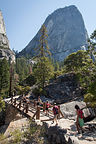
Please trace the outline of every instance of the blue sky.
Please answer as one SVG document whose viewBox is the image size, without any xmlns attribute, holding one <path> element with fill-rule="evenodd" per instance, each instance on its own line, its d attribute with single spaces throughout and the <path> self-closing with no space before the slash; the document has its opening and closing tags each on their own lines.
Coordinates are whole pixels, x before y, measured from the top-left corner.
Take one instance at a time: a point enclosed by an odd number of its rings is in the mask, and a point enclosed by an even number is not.
<svg viewBox="0 0 96 144">
<path fill-rule="evenodd" d="M 0 8 L 3 14 L 5 24 L 6 28 L 7 35 L 10 43 L 10 48 L 13 49 L 20 51 L 26 46 L 35 35 L 38 31 L 41 26 L 44 22 L 47 16 L 56 10 L 56 9 L 65 7 L 66 6 L 73 5 L 77 6 L 83 17 L 85 24 L 87 30 L 89 35 L 96 29 L 96 0 L 0 0 Z"/>
</svg>

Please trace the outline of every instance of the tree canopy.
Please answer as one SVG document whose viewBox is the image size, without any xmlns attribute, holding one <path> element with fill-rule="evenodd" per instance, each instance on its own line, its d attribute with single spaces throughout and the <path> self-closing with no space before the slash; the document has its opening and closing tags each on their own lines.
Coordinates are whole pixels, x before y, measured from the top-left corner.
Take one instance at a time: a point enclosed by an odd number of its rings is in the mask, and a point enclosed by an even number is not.
<svg viewBox="0 0 96 144">
<path fill-rule="evenodd" d="M 2 60 L 0 60 L 0 95 L 2 96 L 6 96 L 7 95 L 8 97 L 9 85 L 9 78 L 10 80 L 9 71 L 9 65 L 6 59 L 5 58 Z"/>
<path fill-rule="evenodd" d="M 92 60 L 86 51 L 80 50 L 75 53 L 70 54 L 64 61 L 64 71 L 67 72 L 75 72 L 77 74 L 77 78 L 78 78 L 80 83 L 82 86 L 83 87 L 87 88 L 92 81 L 93 81 L 95 76 L 95 70 L 96 72 L 95 67 L 95 66 Z"/>
<path fill-rule="evenodd" d="M 41 34 L 39 42 L 39 45 L 37 49 L 38 53 L 37 55 L 38 59 L 37 58 L 37 63 L 36 67 L 34 71 L 34 74 L 37 80 L 37 82 L 42 89 L 44 89 L 44 88 L 46 81 L 48 81 L 52 75 L 53 69 L 53 67 L 51 63 L 51 60 L 49 59 L 51 54 L 49 50 L 48 44 L 47 41 L 47 36 L 48 38 L 47 31 L 45 25 L 42 25 L 41 30 Z"/>
</svg>

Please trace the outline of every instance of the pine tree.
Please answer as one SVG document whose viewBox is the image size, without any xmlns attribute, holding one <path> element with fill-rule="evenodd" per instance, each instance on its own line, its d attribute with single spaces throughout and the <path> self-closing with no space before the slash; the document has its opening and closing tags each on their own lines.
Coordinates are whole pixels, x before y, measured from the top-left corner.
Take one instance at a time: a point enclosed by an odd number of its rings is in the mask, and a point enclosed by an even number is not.
<svg viewBox="0 0 96 144">
<path fill-rule="evenodd" d="M 37 82 L 42 89 L 44 89 L 45 83 L 49 81 L 49 80 L 53 75 L 53 67 L 50 60 L 46 57 L 42 57 L 41 60 L 42 61 L 38 61 L 37 66 L 38 67 L 34 70 L 35 76 L 37 80 Z"/>
<path fill-rule="evenodd" d="M 29 72 L 29 66 L 26 59 L 23 57 L 19 58 L 17 58 L 16 61 L 16 65 L 15 66 L 16 72 L 19 76 L 19 81 L 22 81 L 23 80 L 28 76 Z"/>
<path fill-rule="evenodd" d="M 64 72 L 74 72 L 77 76 L 77 80 L 78 78 L 80 85 L 81 83 L 81 86 L 87 90 L 88 87 L 91 82 L 95 79 L 95 75 L 96 71 L 95 69 L 96 69 L 94 64 L 92 60 L 91 58 L 90 60 L 90 57 L 87 53 L 86 51 L 80 50 L 75 53 L 70 54 L 64 61 Z"/>
<path fill-rule="evenodd" d="M 9 67 L 8 63 L 6 59 L 2 59 L 4 60 L 0 60 L 0 94 L 4 96 L 7 96 L 8 95 L 9 83 Z"/>
<path fill-rule="evenodd" d="M 91 35 L 89 39 L 88 40 L 88 50 L 87 51 L 90 56 L 92 60 L 96 57 L 93 56 L 96 55 L 96 29 Z"/>
<path fill-rule="evenodd" d="M 9 93 L 10 98 L 13 94 L 14 88 L 14 63 L 10 63 L 10 79 L 9 92 Z"/>
<path fill-rule="evenodd" d="M 43 90 L 46 82 L 47 81 L 48 81 L 52 75 L 53 69 L 53 67 L 51 63 L 51 60 L 49 59 L 51 55 L 51 53 L 50 53 L 47 41 L 47 36 L 48 38 L 47 31 L 45 25 L 42 25 L 41 30 L 40 42 L 39 40 L 40 43 L 37 49 L 37 54 L 38 52 L 37 56 L 38 60 L 37 61 L 37 66 L 35 70 L 34 69 L 34 73 L 37 79 L 37 81 L 39 85 Z"/>
<path fill-rule="evenodd" d="M 2 96 L 0 96 L 0 112 L 4 109 L 5 105 L 5 101 L 4 103 Z"/>
</svg>

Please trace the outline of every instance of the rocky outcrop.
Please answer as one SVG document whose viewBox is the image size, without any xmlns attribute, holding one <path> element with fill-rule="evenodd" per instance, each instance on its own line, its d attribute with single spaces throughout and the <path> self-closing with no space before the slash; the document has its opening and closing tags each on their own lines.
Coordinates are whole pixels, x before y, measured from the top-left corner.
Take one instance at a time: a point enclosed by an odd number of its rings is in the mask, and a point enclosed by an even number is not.
<svg viewBox="0 0 96 144">
<path fill-rule="evenodd" d="M 76 52 L 76 51 L 86 47 L 87 43 L 87 34 L 83 19 L 81 14 L 77 8 L 73 5 L 68 7 L 58 9 L 48 16 L 45 21 L 44 24 L 46 26 L 48 35 L 48 45 L 52 54 L 52 57 L 56 60 L 62 61 L 67 56 L 71 53 Z M 33 56 L 37 53 L 35 51 L 36 47 L 38 47 L 40 36 L 40 30 L 39 30 L 35 37 L 31 40 L 27 46 L 19 53 L 19 56 L 25 56 L 29 54 L 29 55 Z"/>
<path fill-rule="evenodd" d="M 9 43 L 8 39 L 6 35 L 6 31 L 4 22 L 1 10 L 0 12 L 0 48 L 9 48 Z"/>
<path fill-rule="evenodd" d="M 9 49 L 0 49 L 0 59 L 6 58 L 6 60 L 11 60 L 11 62 L 15 62 L 15 56 L 14 52 Z"/>
<path fill-rule="evenodd" d="M 53 98 L 56 102 L 61 104 L 62 103 L 63 103 L 75 100 L 77 99 L 77 100 L 84 97 L 83 96 L 84 91 L 79 85 L 77 81 L 77 78 L 75 73 L 67 73 L 69 74 L 65 74 L 63 75 L 58 77 L 57 79 L 52 82 L 47 86 L 46 86 L 45 90 L 46 89 L 48 93 L 48 97 L 49 97 Z"/>
<path fill-rule="evenodd" d="M 0 12 L 0 59 L 6 58 L 7 60 L 11 60 L 11 62 L 15 62 L 15 56 L 14 52 L 10 50 L 9 45 L 9 41 L 6 34 L 6 31 L 3 18 L 1 11 Z"/>
<path fill-rule="evenodd" d="M 62 129 L 58 128 L 55 126 L 53 127 L 46 128 L 47 132 L 45 133 L 47 133 L 48 141 L 49 143 L 54 144 L 68 144 L 66 140 L 64 135 L 67 133 L 67 130 Z"/>
<path fill-rule="evenodd" d="M 76 114 L 75 105 L 77 105 L 82 109 L 84 116 L 84 122 L 88 122 L 92 120 L 96 117 L 96 109 L 92 108 L 89 108 L 85 105 L 87 104 L 79 99 L 79 101 L 74 101 L 66 103 L 60 105 L 60 108 L 65 118 L 72 119 L 70 120 L 75 120 L 76 118 Z"/>
<path fill-rule="evenodd" d="M 9 49 L 9 42 L 7 36 L 4 34 L 0 33 L 0 49 Z"/>
<path fill-rule="evenodd" d="M 75 121 L 73 121 L 66 119 L 62 119 L 62 124 L 60 119 L 59 121 L 59 126 L 50 126 L 49 129 L 47 125 L 46 128 L 46 133 L 48 140 L 48 144 L 51 144 L 49 143 L 54 144 L 92 144 L 90 143 L 95 144 L 96 142 L 96 120 L 95 122 L 91 122 L 90 124 L 87 123 L 84 127 L 84 133 L 79 135 L 78 136 L 75 124 Z M 67 127 L 68 124 L 68 129 Z"/>
</svg>

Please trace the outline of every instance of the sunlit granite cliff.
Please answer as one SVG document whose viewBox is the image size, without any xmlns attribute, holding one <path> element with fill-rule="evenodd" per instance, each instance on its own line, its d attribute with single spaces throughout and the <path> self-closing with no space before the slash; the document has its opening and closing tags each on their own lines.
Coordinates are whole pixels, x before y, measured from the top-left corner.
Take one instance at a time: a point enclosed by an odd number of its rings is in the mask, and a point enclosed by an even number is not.
<svg viewBox="0 0 96 144">
<path fill-rule="evenodd" d="M 56 60 L 60 61 L 64 60 L 64 58 L 70 54 L 70 53 L 75 52 L 78 50 L 82 49 L 82 47 L 86 47 L 87 43 L 87 39 L 88 37 L 87 33 L 82 16 L 80 12 L 79 11 L 76 6 L 72 5 L 67 7 L 58 9 L 51 14 L 47 17 L 44 23 L 47 29 L 48 39 L 48 45 L 52 54 L 52 57 Z M 31 40 L 27 46 L 19 53 L 19 56 L 25 56 L 29 54 L 29 55 L 34 56 L 35 54 L 35 49 L 38 45 L 40 37 L 40 30 L 39 30 L 35 37 Z"/>
<path fill-rule="evenodd" d="M 10 49 L 9 45 L 9 41 L 7 37 L 6 32 L 4 21 L 1 10 L 0 13 L 0 59 L 6 58 L 8 61 L 10 58 L 11 62 L 15 62 L 15 55 Z"/>
</svg>

